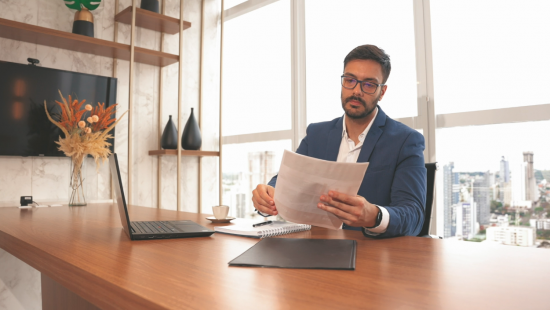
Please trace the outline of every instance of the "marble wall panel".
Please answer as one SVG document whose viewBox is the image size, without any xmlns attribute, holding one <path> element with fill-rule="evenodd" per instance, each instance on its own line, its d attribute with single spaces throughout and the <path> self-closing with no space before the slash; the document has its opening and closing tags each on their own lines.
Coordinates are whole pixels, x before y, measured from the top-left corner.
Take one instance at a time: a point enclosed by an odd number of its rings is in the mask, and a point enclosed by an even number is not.
<svg viewBox="0 0 550 310">
<path fill-rule="evenodd" d="M 31 174 L 32 180 L 32 191 L 33 199 L 38 202 L 52 200 L 63 200 L 68 201 L 69 197 L 70 172 L 71 160 L 63 157 L 55 158 L 33 157 Z"/>
<path fill-rule="evenodd" d="M 19 200 L 21 196 L 30 195 L 32 194 L 32 175 L 31 171 L 32 165 L 32 158 L 26 157 L 0 157 L 0 200 L 7 205 L 15 206 L 19 205 Z"/>
<path fill-rule="evenodd" d="M 8 0 L 0 0 L 0 7 L 2 8 L 0 11 L 0 18 L 22 22 L 35 25 L 37 21 L 38 8 L 35 1 Z"/>
<path fill-rule="evenodd" d="M 0 61 L 5 61 L 24 64 L 28 64 L 27 58 L 37 58 L 37 45 L 8 39 L 0 38 Z"/>
<path fill-rule="evenodd" d="M 1 279 L 0 282 L 0 309 L 3 310 L 25 310 L 23 306 L 21 304 L 6 285 L 4 283 Z"/>
<path fill-rule="evenodd" d="M 173 156 L 160 156 L 161 164 L 161 209 L 177 210 L 177 157 Z"/>
<path fill-rule="evenodd" d="M 108 162 L 104 162 L 100 168 L 100 172 L 96 175 L 98 176 L 97 185 L 97 199 L 101 201 L 102 200 L 106 200 L 111 199 L 112 186 L 111 188 L 112 181 Z"/>
<path fill-rule="evenodd" d="M 191 113 L 191 109 L 194 108 L 194 118 L 199 121 L 199 112 L 198 108 L 199 94 L 200 55 L 201 10 L 200 1 L 193 1 L 185 1 L 183 16 L 184 20 L 191 22 L 192 26 L 183 32 L 183 54 L 180 59 L 182 60 L 182 100 L 181 104 L 182 112 L 182 131 L 189 120 Z M 182 197 L 181 210 L 192 212 L 198 212 L 198 157 L 182 157 L 181 168 L 181 192 Z"/>
<path fill-rule="evenodd" d="M 160 91 L 163 93 L 162 112 L 162 131 L 167 124 L 170 114 L 177 129 L 179 126 L 177 121 L 178 105 L 177 107 L 178 95 L 178 73 L 179 67 L 177 63 L 164 67 L 162 71 L 163 77 L 163 87 Z M 160 182 L 161 190 L 160 194 L 161 200 L 161 208 L 176 210 L 177 192 L 177 188 L 176 184 L 177 178 L 177 160 L 175 156 L 162 156 L 158 158 L 161 160 L 160 173 L 161 177 Z M 165 36 L 165 43 L 167 40 L 167 36 Z M 183 126 L 181 128 L 183 131 Z"/>
<path fill-rule="evenodd" d="M 0 309 L 41 309 L 41 296 L 40 273 L 36 270 L 4 250 L 0 249 Z"/>
<path fill-rule="evenodd" d="M 121 118 L 115 129 L 115 153 L 117 153 L 119 166 L 121 173 L 121 177 L 124 189 L 127 191 L 128 187 L 128 122 L 128 113 L 123 117 Z M 117 64 L 117 72 L 116 72 L 118 81 L 117 86 L 117 117 L 120 117 L 129 107 L 128 103 L 129 97 L 129 61 L 116 60 Z"/>
<path fill-rule="evenodd" d="M 208 64 L 203 69 L 202 81 L 203 85 L 203 125 L 204 130 L 203 148 L 206 149 L 218 150 L 219 146 L 219 104 L 220 72 L 219 68 L 220 60 L 220 18 L 219 14 L 220 4 L 220 0 L 205 0 L 205 25 L 204 36 L 203 63 Z"/>
<path fill-rule="evenodd" d="M 220 137 L 219 132 L 219 87 L 220 41 L 220 12 L 221 0 L 205 0 L 204 41 L 203 56 L 202 54 L 204 64 L 202 80 L 203 123 L 201 127 L 203 136 L 203 150 L 219 150 L 219 141 Z M 205 157 L 202 164 L 203 184 L 202 182 L 203 194 L 202 198 L 204 209 L 210 206 L 219 204 L 219 175 L 218 171 L 219 167 L 218 158 L 210 157 Z"/>
<path fill-rule="evenodd" d="M 85 193 L 85 198 L 87 202 L 92 202 L 90 201 L 98 200 L 98 173 L 96 169 L 96 164 L 94 158 L 86 158 L 83 167 L 83 171 L 84 181 L 83 181 Z"/>
<path fill-rule="evenodd" d="M 37 23 L 38 9 L 32 1 L 6 0 L 0 0 L 0 18 L 22 22 L 35 25 Z M 19 63 L 27 63 L 27 57 L 36 58 L 36 45 L 31 43 L 19 42 L 19 41 L 0 38 L 0 61 L 7 61 Z"/>
<path fill-rule="evenodd" d="M 110 41 L 114 41 L 114 28 L 115 20 L 114 22 L 115 10 L 115 1 L 102 1 L 100 7 L 94 11 L 94 26 L 95 37 L 101 39 Z"/>
<path fill-rule="evenodd" d="M 134 187 L 140 189 L 132 192 L 134 204 L 145 206 L 156 206 L 157 157 L 148 155 L 149 150 L 154 150 L 158 148 L 158 128 L 157 124 L 158 100 L 158 86 L 159 68 L 147 65 L 140 64 L 135 66 L 136 70 L 136 75 L 134 88 L 133 119 L 133 131 L 132 136 L 133 140 L 133 179 Z"/>
<path fill-rule="evenodd" d="M 181 210 L 188 212 L 198 212 L 199 205 L 198 204 L 198 168 L 199 168 L 198 164 L 199 160 L 198 157 L 190 157 L 187 156 L 182 158 L 182 167 L 185 167 L 182 170 L 182 183 L 181 181 L 182 189 L 182 205 Z"/>
<path fill-rule="evenodd" d="M 118 23 L 118 42 L 126 44 L 130 44 L 131 33 L 131 29 L 130 25 L 125 24 L 121 23 Z M 118 12 L 120 12 L 132 5 L 133 1 L 134 0 L 119 0 L 119 3 Z M 136 1 L 136 2 L 139 7 L 140 0 Z"/>
<path fill-rule="evenodd" d="M 202 206 L 203 212 L 207 213 L 211 213 L 211 206 L 219 205 L 219 184 L 218 179 L 219 164 L 218 157 L 203 157 L 202 162 L 202 176 L 203 174 L 202 183 Z"/>
<path fill-rule="evenodd" d="M 40 0 L 30 1 L 34 2 L 38 10 L 37 22 L 36 25 L 49 28 L 67 32 L 72 32 L 72 27 L 74 18 L 75 10 L 72 10 L 66 7 L 63 1 Z"/>
</svg>

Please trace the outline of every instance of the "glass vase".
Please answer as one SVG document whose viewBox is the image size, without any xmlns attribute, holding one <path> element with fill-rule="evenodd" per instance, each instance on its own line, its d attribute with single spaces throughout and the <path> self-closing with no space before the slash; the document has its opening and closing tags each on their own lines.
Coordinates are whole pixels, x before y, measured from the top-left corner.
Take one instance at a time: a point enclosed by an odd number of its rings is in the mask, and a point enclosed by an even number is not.
<svg viewBox="0 0 550 310">
<path fill-rule="evenodd" d="M 70 189 L 71 193 L 69 201 L 69 206 L 86 206 L 87 204 L 85 199 L 84 182 L 83 174 L 82 167 L 83 169 L 84 156 L 80 157 L 71 157 L 71 172 Z"/>
</svg>

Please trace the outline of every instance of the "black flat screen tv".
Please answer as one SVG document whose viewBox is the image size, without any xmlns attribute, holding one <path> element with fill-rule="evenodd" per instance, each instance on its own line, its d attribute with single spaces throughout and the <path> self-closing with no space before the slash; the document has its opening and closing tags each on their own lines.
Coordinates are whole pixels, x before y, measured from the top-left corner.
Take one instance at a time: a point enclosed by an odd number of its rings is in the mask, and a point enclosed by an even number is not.
<svg viewBox="0 0 550 310">
<path fill-rule="evenodd" d="M 61 101 L 58 89 L 66 99 L 68 95 L 80 100 L 84 99 L 94 107 L 101 103 L 105 103 L 105 108 L 116 103 L 117 79 L 113 78 L 41 67 L 37 66 L 0 61 L 0 156 L 52 156 L 61 157 L 65 156 L 58 148 L 56 142 L 64 133 L 48 120 L 44 107 L 44 101 L 46 101 L 49 113 L 53 115 L 59 115 L 61 110 L 54 100 Z M 112 153 L 114 145 L 114 139 L 110 140 Z M 83 119 L 89 116 L 85 114 Z M 114 136 L 114 130 L 110 133 Z"/>
</svg>

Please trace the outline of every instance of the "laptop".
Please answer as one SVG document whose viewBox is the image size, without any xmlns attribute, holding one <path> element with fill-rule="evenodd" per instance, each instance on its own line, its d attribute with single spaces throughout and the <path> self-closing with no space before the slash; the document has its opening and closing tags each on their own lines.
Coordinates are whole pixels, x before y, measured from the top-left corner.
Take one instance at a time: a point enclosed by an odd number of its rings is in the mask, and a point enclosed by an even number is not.
<svg viewBox="0 0 550 310">
<path fill-rule="evenodd" d="M 162 239 L 176 238 L 199 237 L 210 236 L 215 232 L 192 221 L 187 220 L 177 221 L 130 221 L 127 209 L 127 206 L 124 194 L 120 171 L 118 163 L 117 154 L 115 153 L 109 157 L 109 162 L 112 178 L 116 193 L 116 199 L 123 228 L 131 240 Z"/>
</svg>

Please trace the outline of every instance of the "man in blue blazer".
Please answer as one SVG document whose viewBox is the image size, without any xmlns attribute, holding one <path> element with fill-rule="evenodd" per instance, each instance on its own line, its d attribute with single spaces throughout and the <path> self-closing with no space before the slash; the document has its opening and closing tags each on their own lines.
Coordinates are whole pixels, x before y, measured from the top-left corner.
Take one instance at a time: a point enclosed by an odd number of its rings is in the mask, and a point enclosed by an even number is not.
<svg viewBox="0 0 550 310">
<path fill-rule="evenodd" d="M 320 197 L 318 208 L 334 214 L 344 222 L 342 229 L 362 230 L 365 236 L 380 238 L 409 235 L 416 236 L 420 231 L 424 221 L 424 211 L 426 196 L 426 172 L 423 155 L 424 147 L 424 138 L 422 134 L 388 117 L 378 105 L 387 90 L 386 82 L 389 76 L 391 68 L 389 56 L 381 49 L 372 45 L 364 45 L 356 48 L 347 55 L 344 61 L 341 98 L 344 115 L 331 121 L 311 124 L 307 127 L 307 135 L 302 141 L 296 152 L 300 154 L 326 160 L 341 162 L 370 162 L 357 196 L 350 196 L 334 191 Z M 277 178 L 277 175 L 266 185 L 260 184 L 253 192 L 253 202 L 256 209 L 264 216 L 277 215 L 277 210 L 273 200 Z"/>
</svg>

